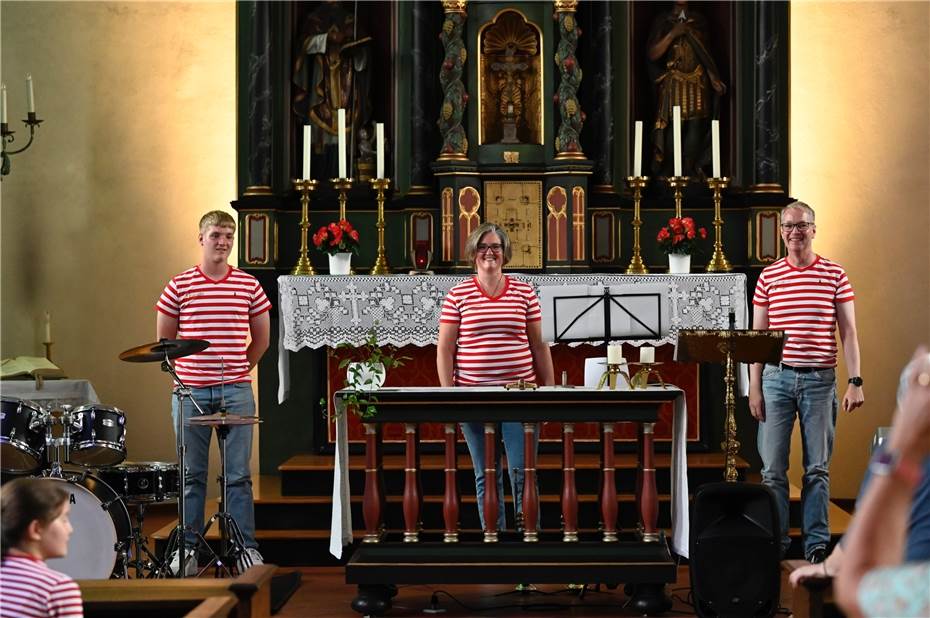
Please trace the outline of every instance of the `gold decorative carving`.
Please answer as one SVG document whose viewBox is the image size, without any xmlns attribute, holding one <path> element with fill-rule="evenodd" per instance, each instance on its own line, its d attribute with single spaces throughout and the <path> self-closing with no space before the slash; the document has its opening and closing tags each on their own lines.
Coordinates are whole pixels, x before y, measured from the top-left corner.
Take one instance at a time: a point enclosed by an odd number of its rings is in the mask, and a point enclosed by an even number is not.
<svg viewBox="0 0 930 618">
<path fill-rule="evenodd" d="M 246 231 L 245 236 L 246 243 L 245 252 L 246 262 L 251 265 L 267 265 L 269 260 L 269 253 L 270 223 L 269 216 L 264 213 L 250 213 L 245 215 L 244 227 Z"/>
<path fill-rule="evenodd" d="M 448 262 L 453 260 L 454 232 L 453 199 L 453 188 L 447 187 L 442 190 L 441 197 L 441 227 L 442 249 L 442 260 Z"/>
<path fill-rule="evenodd" d="M 577 8 L 578 0 L 554 0 L 553 4 L 556 12 L 574 12 Z"/>
<path fill-rule="evenodd" d="M 582 261 L 586 259 L 585 244 L 585 192 L 583 187 L 575 186 L 572 190 L 572 214 L 573 242 L 573 259 L 576 261 Z"/>
<path fill-rule="evenodd" d="M 461 13 L 465 13 L 467 8 L 467 4 L 468 0 L 442 0 L 443 9 L 445 13 L 452 13 L 456 12 Z"/>
<path fill-rule="evenodd" d="M 505 268 L 512 269 L 530 268 L 535 269 L 542 269 L 542 181 L 489 181 L 484 183 L 485 203 L 485 220 L 499 225 L 507 231 L 513 248 L 512 258 Z"/>
<path fill-rule="evenodd" d="M 504 151 L 503 156 L 504 162 L 510 164 L 514 164 L 519 163 L 520 157 L 520 153 L 517 151 Z"/>
<path fill-rule="evenodd" d="M 780 212 L 776 210 L 761 211 L 756 214 L 755 236 L 756 258 L 760 263 L 772 263 L 782 255 L 782 242 L 779 225 L 780 221 Z"/>
</svg>

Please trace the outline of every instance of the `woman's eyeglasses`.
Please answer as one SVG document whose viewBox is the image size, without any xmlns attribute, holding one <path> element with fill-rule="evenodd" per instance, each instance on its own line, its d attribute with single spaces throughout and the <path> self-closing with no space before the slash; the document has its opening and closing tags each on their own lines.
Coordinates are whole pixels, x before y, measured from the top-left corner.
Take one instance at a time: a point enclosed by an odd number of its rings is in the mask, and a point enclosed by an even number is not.
<svg viewBox="0 0 930 618">
<path fill-rule="evenodd" d="M 783 223 L 779 225 L 784 232 L 789 233 L 795 229 L 802 233 L 813 227 L 814 224 L 809 222 L 800 222 L 796 223 Z"/>
<path fill-rule="evenodd" d="M 496 244 L 492 244 L 478 243 L 477 246 L 477 251 L 481 253 L 485 253 L 491 251 L 495 253 L 500 253 L 504 245 L 495 243 Z"/>
</svg>

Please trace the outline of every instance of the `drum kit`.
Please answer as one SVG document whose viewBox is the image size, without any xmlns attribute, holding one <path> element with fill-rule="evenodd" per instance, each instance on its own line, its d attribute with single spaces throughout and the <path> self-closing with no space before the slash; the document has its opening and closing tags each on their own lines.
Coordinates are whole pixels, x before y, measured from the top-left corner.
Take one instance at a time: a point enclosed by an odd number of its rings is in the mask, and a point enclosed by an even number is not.
<svg viewBox="0 0 930 618">
<path fill-rule="evenodd" d="M 184 533 L 200 536 L 198 542 L 210 556 L 209 565 L 227 574 L 244 559 L 248 561 L 241 533 L 234 519 L 227 513 L 225 440 L 231 426 L 260 423 L 259 417 L 219 413 L 206 415 L 177 376 L 170 361 L 208 348 L 209 342 L 201 340 L 165 340 L 132 348 L 120 354 L 120 359 L 129 362 L 161 362 L 162 370 L 173 375 L 180 411 L 186 399 L 201 413 L 176 427 L 178 462 L 126 462 L 126 414 L 116 407 L 95 404 L 49 410 L 34 402 L 6 396 L 0 397 L 0 468 L 4 474 L 41 476 L 68 484 L 71 496 L 70 520 L 73 530 L 66 557 L 46 561 L 50 567 L 78 579 L 183 577 L 190 549 Z M 212 552 L 203 537 L 184 528 L 184 499 L 180 499 L 184 464 L 184 425 L 216 427 L 219 439 L 222 472 L 220 478 L 222 496 L 219 512 L 210 519 L 207 528 L 218 521 L 221 534 L 221 553 Z M 182 548 L 180 568 L 175 572 L 149 549 L 142 527 L 146 505 L 175 502 L 178 506 L 178 524 L 169 539 L 165 557 Z"/>
</svg>

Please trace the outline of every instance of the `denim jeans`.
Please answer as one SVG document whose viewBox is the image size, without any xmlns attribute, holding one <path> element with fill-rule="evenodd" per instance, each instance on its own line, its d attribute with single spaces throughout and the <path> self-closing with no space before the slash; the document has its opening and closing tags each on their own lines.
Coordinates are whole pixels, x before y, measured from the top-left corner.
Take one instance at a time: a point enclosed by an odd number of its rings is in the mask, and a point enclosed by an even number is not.
<svg viewBox="0 0 930 618">
<path fill-rule="evenodd" d="M 227 509 L 238 525 L 244 537 L 245 546 L 256 548 L 252 483 L 250 475 L 250 460 L 253 429 L 252 425 L 231 426 L 226 442 Z M 208 473 L 210 440 L 213 432 L 212 427 L 194 426 L 184 426 L 186 453 L 185 459 L 186 471 L 184 485 L 185 526 L 196 532 L 203 532 L 204 512 Z M 225 397 L 226 408 L 229 413 L 241 415 L 255 415 L 255 405 L 250 382 L 190 389 L 193 397 L 207 415 L 220 411 L 221 397 Z M 185 419 L 200 415 L 191 402 L 185 399 L 183 405 Z M 177 433 L 178 406 L 177 398 L 172 396 L 172 416 L 174 428 Z M 190 531 L 187 536 L 188 542 L 195 542 L 196 536 Z"/>
<path fill-rule="evenodd" d="M 501 443 L 507 456 L 509 476 L 514 505 L 514 522 L 518 513 L 522 513 L 522 503 L 524 479 L 524 431 L 523 424 L 519 422 L 506 422 L 497 424 L 496 429 L 497 444 L 495 470 L 496 468 L 497 493 L 499 500 L 498 521 L 497 530 L 506 530 L 505 504 L 503 490 L 502 452 Z M 485 422 L 468 422 L 460 424 L 471 457 L 475 475 L 477 505 L 482 529 L 486 529 L 484 515 L 483 503 L 485 478 L 484 465 L 485 447 L 484 449 Z M 537 424 L 534 433 L 534 443 L 538 449 L 539 429 Z"/>
<path fill-rule="evenodd" d="M 800 373 L 774 365 L 766 365 L 761 376 L 766 420 L 758 424 L 758 448 L 762 463 L 762 481 L 774 491 L 778 507 L 783 549 L 787 551 L 790 545 L 789 528 L 789 495 L 787 475 L 791 437 L 796 414 L 800 421 L 803 454 L 802 505 L 802 520 L 805 556 L 809 556 L 812 549 L 829 545 L 830 538 L 828 512 L 830 492 L 829 483 L 829 464 L 833 447 L 837 410 L 835 369 L 829 368 Z"/>
</svg>

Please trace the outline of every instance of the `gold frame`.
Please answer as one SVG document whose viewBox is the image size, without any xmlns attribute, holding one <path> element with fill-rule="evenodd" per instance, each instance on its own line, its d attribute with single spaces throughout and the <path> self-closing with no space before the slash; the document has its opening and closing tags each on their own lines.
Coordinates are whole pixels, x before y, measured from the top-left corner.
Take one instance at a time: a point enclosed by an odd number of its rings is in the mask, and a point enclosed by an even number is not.
<svg viewBox="0 0 930 618">
<path fill-rule="evenodd" d="M 243 227 L 246 231 L 245 235 L 245 250 L 244 261 L 250 265 L 268 265 L 271 263 L 270 244 L 270 239 L 272 234 L 271 225 L 271 217 L 266 213 L 261 212 L 259 213 L 248 213 L 243 216 Z M 264 232 L 262 235 L 262 254 L 265 259 L 257 260 L 250 259 L 253 245 L 252 241 L 251 224 L 253 220 L 257 221 L 261 220 L 264 226 Z"/>
</svg>

